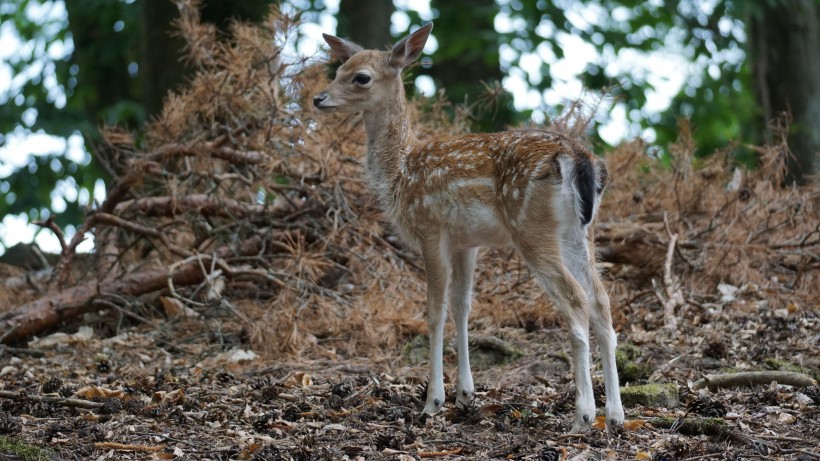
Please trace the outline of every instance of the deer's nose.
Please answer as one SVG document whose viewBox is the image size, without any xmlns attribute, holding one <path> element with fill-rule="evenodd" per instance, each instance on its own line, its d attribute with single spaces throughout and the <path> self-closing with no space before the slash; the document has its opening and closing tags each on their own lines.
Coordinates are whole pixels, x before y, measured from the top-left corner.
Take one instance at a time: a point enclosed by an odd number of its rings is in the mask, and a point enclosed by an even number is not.
<svg viewBox="0 0 820 461">
<path fill-rule="evenodd" d="M 314 106 L 318 108 L 323 101 L 327 99 L 328 95 L 327 91 L 323 91 L 315 96 L 313 100 L 313 102 Z"/>
</svg>

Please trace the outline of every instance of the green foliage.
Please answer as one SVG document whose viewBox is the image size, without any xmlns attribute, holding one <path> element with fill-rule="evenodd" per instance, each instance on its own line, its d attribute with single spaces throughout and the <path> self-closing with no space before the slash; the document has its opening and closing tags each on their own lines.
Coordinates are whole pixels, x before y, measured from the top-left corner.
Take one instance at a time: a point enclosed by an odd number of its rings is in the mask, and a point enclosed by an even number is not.
<svg viewBox="0 0 820 461">
<path fill-rule="evenodd" d="M 761 9 L 755 2 L 740 0 L 718 0 L 714 2 L 699 0 L 675 0 L 663 2 L 649 2 L 634 0 L 595 0 L 584 2 L 529 0 L 514 0 L 502 3 L 501 12 L 521 27 L 502 35 L 501 42 L 509 45 L 517 54 L 512 66 L 518 66 L 522 55 L 544 45 L 559 60 L 563 55 L 560 40 L 563 33 L 578 37 L 596 47 L 600 57 L 598 62 L 591 63 L 579 76 L 586 88 L 609 92 L 617 102 L 624 105 L 629 121 L 656 132 L 658 145 L 664 146 L 676 139 L 678 117 L 688 117 L 696 127 L 695 139 L 702 153 L 707 153 L 736 139 L 756 142 L 757 130 L 752 129 L 757 113 L 748 65 L 744 53 L 745 39 L 744 20 Z M 629 69 L 621 73 L 613 73 L 606 69 L 624 52 L 651 53 L 674 46 L 693 63 L 695 71 L 667 110 L 659 116 L 652 116 L 645 111 L 648 93 L 654 89 L 646 77 Z M 552 83 L 548 77 L 539 82 L 528 82 L 539 90 L 547 90 Z M 544 74 L 550 70 L 546 64 Z"/>
<path fill-rule="evenodd" d="M 125 124 L 136 128 L 144 122 L 145 114 L 139 99 L 139 83 L 136 78 L 138 45 L 138 11 L 132 2 L 102 0 L 67 0 L 68 15 L 61 13 L 63 2 L 28 0 L 8 0 L 0 4 L 0 24 L 10 28 L 22 44 L 22 48 L 5 62 L 13 76 L 12 85 L 0 93 L 0 146 L 11 135 L 24 137 L 36 133 L 66 138 L 78 132 L 91 141 L 98 139 L 97 126 L 101 124 Z M 62 181 L 89 194 L 96 180 L 103 177 L 103 172 L 95 162 L 73 162 L 60 153 L 36 152 L 28 156 L 28 163 L 0 179 L 0 215 L 27 213 L 31 219 L 41 219 L 48 215 L 55 184 Z M 66 202 L 66 210 L 58 216 L 56 222 L 63 227 L 80 222 L 83 214 L 79 203 L 75 200 Z"/>
<path fill-rule="evenodd" d="M 56 184 L 64 181 L 71 189 L 84 190 L 89 196 L 94 187 L 94 183 L 99 177 L 98 169 L 91 165 L 73 162 L 60 154 L 49 154 L 40 156 L 32 156 L 27 166 L 19 169 L 5 179 L 0 187 L 0 212 L 10 214 L 26 213 L 31 220 L 46 219 L 51 213 L 50 207 Z M 65 210 L 55 216 L 55 222 L 61 227 L 77 224 L 83 218 L 85 204 L 80 201 L 79 193 L 72 199 L 65 197 Z"/>
</svg>

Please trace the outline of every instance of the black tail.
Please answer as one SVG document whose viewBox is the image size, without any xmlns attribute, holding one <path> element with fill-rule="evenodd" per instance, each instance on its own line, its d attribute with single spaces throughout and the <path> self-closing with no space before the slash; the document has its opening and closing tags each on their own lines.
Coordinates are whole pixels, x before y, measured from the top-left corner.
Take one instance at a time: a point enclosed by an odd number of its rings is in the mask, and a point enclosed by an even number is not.
<svg viewBox="0 0 820 461">
<path fill-rule="evenodd" d="M 595 166 L 589 157 L 584 153 L 576 153 L 575 158 L 575 168 L 573 180 L 575 188 L 579 196 L 581 215 L 580 217 L 582 225 L 586 225 L 592 220 L 595 195 L 597 191 Z"/>
</svg>

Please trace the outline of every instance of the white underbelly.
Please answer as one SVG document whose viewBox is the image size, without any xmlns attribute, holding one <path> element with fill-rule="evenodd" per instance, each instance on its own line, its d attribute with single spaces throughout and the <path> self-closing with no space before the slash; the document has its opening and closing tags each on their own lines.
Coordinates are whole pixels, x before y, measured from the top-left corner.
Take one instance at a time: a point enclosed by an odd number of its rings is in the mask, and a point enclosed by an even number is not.
<svg viewBox="0 0 820 461">
<path fill-rule="evenodd" d="M 503 248 L 511 245 L 511 239 L 509 233 L 500 218 L 496 215 L 495 211 L 485 206 L 476 204 L 468 207 L 458 209 L 448 217 L 448 240 L 451 247 L 460 248 L 482 247 Z"/>
</svg>

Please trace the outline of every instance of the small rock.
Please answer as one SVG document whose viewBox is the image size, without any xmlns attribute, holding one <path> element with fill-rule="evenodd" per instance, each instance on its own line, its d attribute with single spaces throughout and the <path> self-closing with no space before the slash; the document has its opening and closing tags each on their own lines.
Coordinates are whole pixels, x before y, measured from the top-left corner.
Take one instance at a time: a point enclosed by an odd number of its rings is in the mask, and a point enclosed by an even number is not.
<svg viewBox="0 0 820 461">
<path fill-rule="evenodd" d="M 625 406 L 636 406 L 661 407 L 669 409 L 679 406 L 678 386 L 672 383 L 661 384 L 657 383 L 650 384 L 626 387 L 621 388 L 621 397 L 622 401 Z"/>
<path fill-rule="evenodd" d="M 6 366 L 1 369 L 0 370 L 0 376 L 5 376 L 18 371 L 14 366 L 8 365 L 10 366 Z"/>
<path fill-rule="evenodd" d="M 793 397 L 794 401 L 802 405 L 810 405 L 814 403 L 813 399 L 807 395 L 803 393 L 799 392 L 794 392 Z"/>
</svg>

